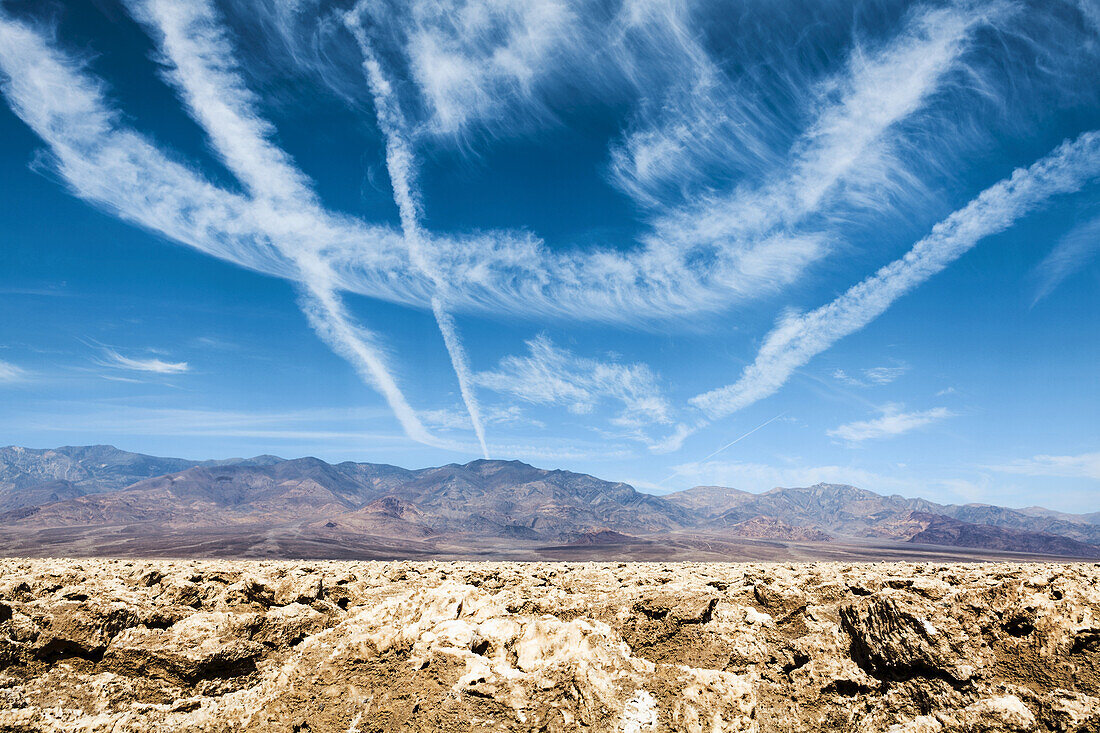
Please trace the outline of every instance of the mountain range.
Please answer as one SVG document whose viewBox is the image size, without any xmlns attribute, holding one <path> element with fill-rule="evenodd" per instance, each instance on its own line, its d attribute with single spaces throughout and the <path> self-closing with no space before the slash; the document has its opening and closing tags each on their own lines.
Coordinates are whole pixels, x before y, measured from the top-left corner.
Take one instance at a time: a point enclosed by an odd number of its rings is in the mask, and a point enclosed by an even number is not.
<svg viewBox="0 0 1100 733">
<path fill-rule="evenodd" d="M 55 449 L 33 449 L 16 446 L 0 447 L 0 511 L 124 488 L 140 480 L 180 471 L 199 465 L 214 467 L 224 465 L 270 465 L 283 460 L 273 456 L 259 456 L 254 458 L 200 461 L 152 456 L 124 451 L 108 445 L 68 446 Z"/>
<path fill-rule="evenodd" d="M 1017 510 L 984 504 L 942 505 L 927 500 L 883 495 L 851 486 L 826 484 L 753 493 L 725 487 L 699 487 L 659 497 L 626 485 L 568 471 L 539 469 L 518 461 L 483 460 L 415 470 L 390 465 L 346 462 L 333 464 L 314 458 L 286 460 L 272 456 L 206 461 L 153 457 L 99 445 L 42 450 L 17 447 L 0 448 L 0 541 L 14 553 L 125 554 L 197 554 L 286 556 L 401 557 L 510 554 L 520 551 L 569 555 L 660 557 L 667 552 L 685 558 L 746 554 L 767 559 L 793 553 L 839 557 L 962 551 L 1100 558 L 1100 514 L 1074 515 L 1036 508 Z"/>
</svg>

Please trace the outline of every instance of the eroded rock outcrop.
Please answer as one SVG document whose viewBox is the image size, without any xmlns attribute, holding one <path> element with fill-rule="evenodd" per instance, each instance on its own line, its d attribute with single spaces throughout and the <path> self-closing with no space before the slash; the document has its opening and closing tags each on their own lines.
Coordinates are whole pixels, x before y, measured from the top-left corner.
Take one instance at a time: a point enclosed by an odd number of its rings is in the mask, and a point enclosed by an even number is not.
<svg viewBox="0 0 1100 733">
<path fill-rule="evenodd" d="M 953 731 L 1100 731 L 1100 567 L 1094 565 L 782 564 L 588 564 L 10 560 L 0 563 L 0 731 L 466 731 L 883 731 L 913 733 Z"/>
</svg>

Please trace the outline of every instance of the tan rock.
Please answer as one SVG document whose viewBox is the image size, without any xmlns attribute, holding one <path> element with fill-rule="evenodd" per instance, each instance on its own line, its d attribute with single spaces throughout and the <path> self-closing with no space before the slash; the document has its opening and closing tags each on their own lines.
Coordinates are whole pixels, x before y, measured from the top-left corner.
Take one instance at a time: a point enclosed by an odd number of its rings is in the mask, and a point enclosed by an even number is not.
<svg viewBox="0 0 1100 733">
<path fill-rule="evenodd" d="M 250 639 L 251 633 L 262 623 L 258 615 L 217 612 L 196 613 L 168 629 L 129 629 L 115 637 L 103 658 L 103 667 L 119 674 L 149 676 L 193 684 L 204 679 L 240 676 L 252 672 L 265 651 L 263 645 Z"/>
<path fill-rule="evenodd" d="M 512 731 L 753 732 L 872 731 L 931 733 L 950 731 L 1100 731 L 1100 568 L 1094 565 L 783 564 L 312 562 L 57 560 L 0 560 L 0 731 L 338 731 Z"/>
<path fill-rule="evenodd" d="M 979 652 L 976 648 L 977 640 L 971 639 L 957 621 L 935 607 L 922 604 L 909 597 L 894 594 L 873 598 L 844 606 L 840 610 L 841 625 L 851 638 L 853 660 L 870 673 L 905 679 L 913 677 L 942 675 L 960 683 L 969 680 L 976 672 Z"/>
</svg>

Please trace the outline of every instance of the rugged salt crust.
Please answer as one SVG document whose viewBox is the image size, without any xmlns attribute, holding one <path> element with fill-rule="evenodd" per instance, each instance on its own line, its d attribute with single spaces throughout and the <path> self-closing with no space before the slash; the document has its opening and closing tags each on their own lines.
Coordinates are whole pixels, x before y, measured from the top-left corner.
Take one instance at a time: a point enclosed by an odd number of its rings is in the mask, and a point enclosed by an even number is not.
<svg viewBox="0 0 1100 733">
<path fill-rule="evenodd" d="M 0 730 L 5 731 L 467 731 L 889 731 L 893 733 L 960 731 L 1100 731 L 1100 566 L 1085 564 L 559 564 L 56 560 L 0 560 Z"/>
</svg>

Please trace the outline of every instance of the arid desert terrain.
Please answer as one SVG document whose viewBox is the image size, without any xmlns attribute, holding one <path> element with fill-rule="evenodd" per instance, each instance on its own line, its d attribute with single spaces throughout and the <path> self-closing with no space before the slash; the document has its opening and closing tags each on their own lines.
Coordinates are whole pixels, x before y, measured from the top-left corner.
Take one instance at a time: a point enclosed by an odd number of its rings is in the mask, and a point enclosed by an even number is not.
<svg viewBox="0 0 1100 733">
<path fill-rule="evenodd" d="M 440 731 L 883 731 L 915 733 L 946 731 L 1094 731 L 1100 729 L 1100 566 L 1092 564 L 836 563 L 576 563 L 192 561 L 13 559 L 0 560 L 0 730 L 5 731 Z"/>
</svg>

